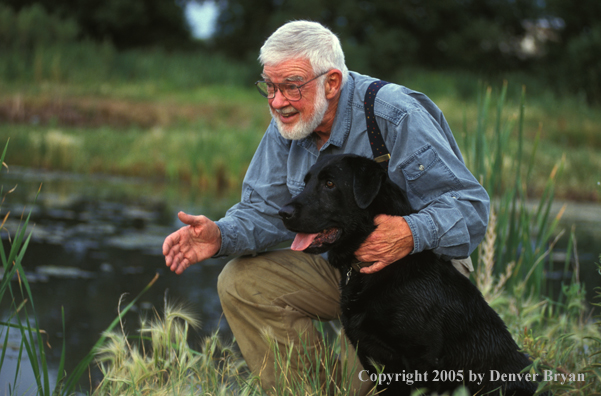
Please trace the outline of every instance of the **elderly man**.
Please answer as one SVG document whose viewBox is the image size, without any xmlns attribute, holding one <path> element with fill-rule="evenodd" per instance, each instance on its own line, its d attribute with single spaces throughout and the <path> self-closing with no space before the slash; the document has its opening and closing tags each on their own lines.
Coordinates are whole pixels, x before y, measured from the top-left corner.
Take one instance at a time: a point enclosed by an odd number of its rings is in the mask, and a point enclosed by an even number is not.
<svg viewBox="0 0 601 396">
<path fill-rule="evenodd" d="M 243 183 L 241 201 L 230 209 L 221 220 L 214 222 L 205 217 L 179 213 L 179 219 L 187 225 L 166 238 L 163 248 L 167 266 L 179 275 L 191 265 L 211 257 L 236 255 L 240 256 L 228 263 L 219 277 L 218 290 L 225 315 L 249 368 L 260 377 L 264 389 L 272 390 L 276 383 L 273 352 L 268 338 L 275 340 L 282 351 L 287 346 L 310 351 L 322 345 L 312 320 L 328 321 L 339 317 L 339 272 L 330 267 L 324 257 L 287 250 L 265 251 L 269 248 L 294 237 L 283 225 L 278 215 L 279 208 L 303 189 L 303 176 L 321 155 L 341 153 L 352 153 L 373 158 L 366 118 L 365 97 L 373 78 L 348 71 L 338 38 L 328 29 L 315 22 L 295 21 L 283 25 L 267 39 L 261 50 L 259 59 L 263 67 L 262 80 L 256 83 L 259 92 L 266 98 L 273 118 L 254 156 Z M 467 259 L 482 238 L 488 222 L 489 200 L 486 192 L 466 167 L 446 120 L 435 104 L 424 95 L 395 84 L 387 84 L 382 87 L 374 98 L 372 111 L 386 150 L 389 177 L 405 191 L 416 213 L 406 217 L 379 216 L 373 220 L 378 227 L 355 254 L 359 261 L 373 264 L 360 270 L 367 276 L 409 254 L 429 249 L 446 259 Z M 472 263 L 468 260 L 454 262 L 458 270 L 469 276 Z M 310 363 L 293 355 L 291 365 L 299 372 Z M 365 393 L 365 389 L 354 375 L 357 393 Z"/>
</svg>

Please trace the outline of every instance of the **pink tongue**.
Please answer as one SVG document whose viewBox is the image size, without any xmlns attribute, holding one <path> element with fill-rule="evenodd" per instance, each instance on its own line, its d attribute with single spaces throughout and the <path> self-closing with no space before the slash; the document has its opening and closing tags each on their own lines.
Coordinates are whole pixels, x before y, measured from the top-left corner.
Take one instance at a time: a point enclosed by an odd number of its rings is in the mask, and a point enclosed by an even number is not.
<svg viewBox="0 0 601 396">
<path fill-rule="evenodd" d="M 298 233 L 295 238 L 291 246 L 291 249 L 297 251 L 302 251 L 306 249 L 314 240 L 317 236 L 319 234 L 310 234 Z"/>
</svg>

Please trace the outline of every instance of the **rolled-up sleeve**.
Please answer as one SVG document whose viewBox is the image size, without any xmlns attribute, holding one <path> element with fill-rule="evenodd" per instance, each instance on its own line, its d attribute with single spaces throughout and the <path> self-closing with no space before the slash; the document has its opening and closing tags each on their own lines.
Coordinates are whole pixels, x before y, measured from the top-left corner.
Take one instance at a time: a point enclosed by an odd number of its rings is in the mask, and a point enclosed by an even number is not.
<svg viewBox="0 0 601 396">
<path fill-rule="evenodd" d="M 391 179 L 405 190 L 412 207 L 417 213 L 405 217 L 414 237 L 414 253 L 429 250 L 446 259 L 464 258 L 470 255 L 484 237 L 488 221 L 489 211 L 489 195 L 467 168 L 461 156 L 444 118 L 438 119 L 422 109 L 418 108 L 405 114 L 396 128 L 396 139 L 392 152 L 389 172 Z"/>
<path fill-rule="evenodd" d="M 271 125 L 265 134 L 252 160 L 243 182 L 241 199 L 239 203 L 230 208 L 222 219 L 216 222 L 221 231 L 222 239 L 221 249 L 215 257 L 232 255 L 253 254 L 264 250 L 280 242 L 293 238 L 294 234 L 285 229 L 281 220 L 278 215 L 279 208 L 292 197 L 286 185 L 287 172 L 287 161 L 290 143 L 281 137 L 276 129 Z"/>
</svg>

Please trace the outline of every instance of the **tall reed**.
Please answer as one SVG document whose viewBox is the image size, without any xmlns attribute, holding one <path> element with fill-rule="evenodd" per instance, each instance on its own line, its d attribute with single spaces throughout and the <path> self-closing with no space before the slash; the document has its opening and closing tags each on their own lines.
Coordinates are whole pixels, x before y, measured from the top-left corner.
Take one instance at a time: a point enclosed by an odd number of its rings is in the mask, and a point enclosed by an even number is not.
<svg viewBox="0 0 601 396">
<path fill-rule="evenodd" d="M 523 88 L 517 113 L 507 115 L 507 81 L 494 101 L 490 86 L 478 98 L 478 121 L 475 130 L 469 130 L 466 121 L 463 132 L 463 151 L 467 165 L 489 193 L 496 216 L 495 230 L 498 240 L 494 252 L 495 261 L 504 265 L 514 262 L 515 268 L 507 281 L 507 286 L 511 288 L 519 286 L 526 292 L 533 291 L 538 298 L 545 293 L 544 262 L 553 249 L 558 231 L 557 226 L 563 210 L 552 220 L 549 215 L 554 196 L 554 188 L 562 171 L 565 158 L 561 158 L 550 172 L 541 197 L 537 199 L 531 199 L 528 195 L 540 137 L 540 128 L 529 153 L 525 151 L 524 122 L 526 102 L 526 92 Z M 479 253 L 476 251 L 474 257 L 477 262 Z M 522 279 L 527 279 L 527 283 L 521 283 Z M 494 109 L 494 117 L 490 114 Z"/>
<path fill-rule="evenodd" d="M 91 350 L 68 376 L 65 372 L 66 343 L 64 339 L 56 378 L 51 379 L 44 340 L 45 332 L 39 324 L 32 292 L 23 267 L 22 262 L 32 235 L 28 229 L 31 213 L 24 217 L 13 239 L 9 234 L 10 250 L 6 251 L 3 243 L 0 243 L 0 259 L 2 263 L 2 278 L 0 282 L 0 304 L 6 296 L 9 301 L 9 309 L 8 318 L 0 324 L 0 371 L 4 365 L 9 345 L 9 336 L 11 331 L 18 332 L 20 340 L 18 348 L 18 360 L 13 382 L 8 385 L 10 395 L 18 395 L 23 386 L 19 381 L 22 364 L 26 355 L 34 375 L 36 393 L 40 396 L 73 395 L 77 387 L 79 381 L 86 372 L 99 346 L 103 344 L 107 335 L 102 336 Z M 157 278 L 156 276 L 135 299 L 125 307 L 118 317 L 112 322 L 107 331 L 112 330 L 119 322 L 121 316 L 128 312 L 142 294 L 150 288 Z M 8 141 L 0 158 L 0 164 L 4 167 L 8 168 L 4 161 L 8 146 Z M 65 328 L 64 309 L 61 310 L 64 338 L 68 333 Z M 1 205 L 12 190 L 5 194 L 3 185 L 0 192 L 2 196 Z M 10 215 L 10 211 L 5 216 L 0 226 L 0 230 L 4 230 L 4 224 Z M 17 288 L 13 283 L 13 279 L 17 279 Z"/>
<path fill-rule="evenodd" d="M 11 243 L 10 250 L 6 251 L 3 243 L 0 243 L 0 258 L 2 262 L 3 276 L 0 285 L 0 303 L 4 299 L 7 292 L 10 308 L 8 319 L 4 322 L 0 322 L 0 339 L 3 339 L 2 350 L 0 357 L 0 371 L 4 364 L 8 345 L 10 331 L 17 331 L 21 340 L 18 351 L 18 362 L 13 383 L 9 387 L 11 393 L 21 387 L 18 381 L 21 368 L 21 360 L 24 353 L 28 356 L 34 376 L 39 395 L 50 396 L 52 392 L 42 332 L 38 322 L 31 290 L 22 266 L 22 260 L 31 239 L 31 233 L 27 234 L 27 229 L 30 218 L 30 213 L 22 221 L 13 240 L 9 234 L 9 239 Z M 63 379 L 62 375 L 64 364 L 64 357 L 60 362 L 58 383 Z M 0 161 L 2 165 L 7 167 L 4 161 L 8 146 L 7 141 Z M 0 229 L 4 229 L 4 225 L 10 214 L 10 211 L 4 218 Z M 2 204 L 8 194 L 15 189 L 11 190 L 5 195 L 2 185 Z M 18 280 L 18 288 L 14 287 L 12 281 L 15 276 Z"/>
</svg>

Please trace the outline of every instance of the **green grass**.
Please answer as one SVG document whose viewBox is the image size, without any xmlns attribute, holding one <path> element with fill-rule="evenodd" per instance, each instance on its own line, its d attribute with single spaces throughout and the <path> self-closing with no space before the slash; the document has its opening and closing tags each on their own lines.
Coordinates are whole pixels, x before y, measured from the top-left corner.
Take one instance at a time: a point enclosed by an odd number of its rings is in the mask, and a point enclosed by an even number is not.
<svg viewBox="0 0 601 396">
<path fill-rule="evenodd" d="M 116 134 L 113 129 L 102 127 L 92 131 L 79 128 L 67 129 L 60 128 L 52 129 L 15 126 L 10 132 L 15 147 L 30 154 L 24 163 L 15 157 L 11 158 L 12 163 L 38 168 L 65 170 L 77 173 L 91 173 L 98 172 L 188 182 L 204 190 L 219 191 L 231 190 L 240 184 L 253 153 L 248 147 L 257 147 L 260 136 L 249 131 L 224 127 L 212 128 L 199 124 L 197 128 L 165 129 L 158 127 L 148 131 L 137 128 L 131 128 Z"/>
<path fill-rule="evenodd" d="M 101 367 L 105 378 L 93 395 L 188 395 L 200 390 L 202 394 L 221 395 L 263 395 L 256 378 L 249 373 L 244 362 L 233 345 L 223 343 L 217 332 L 203 340 L 198 351 L 189 346 L 194 340 L 186 341 L 187 328 L 195 326 L 198 322 L 191 313 L 166 306 L 163 319 L 157 314 L 153 322 L 142 321 L 139 332 L 141 336 L 128 336 L 123 333 L 111 333 L 104 347 L 98 349 L 97 362 Z M 601 391 L 601 370 L 598 363 L 598 356 L 601 352 L 601 329 L 598 322 L 589 322 L 589 310 L 584 302 L 584 289 L 576 281 L 566 285 L 562 292 L 563 304 L 546 299 L 537 299 L 520 291 L 528 284 L 525 280 L 515 288 L 508 287 L 507 280 L 513 276 L 514 266 L 507 268 L 501 276 L 495 275 L 494 251 L 499 243 L 494 232 L 496 217 L 492 216 L 492 225 L 482 246 L 475 276 L 475 282 L 491 306 L 501 315 L 513 337 L 534 360 L 529 372 L 547 373 L 547 377 L 557 375 L 584 374 L 585 381 L 546 380 L 539 385 L 539 392 L 550 390 L 556 395 L 598 395 Z M 291 349 L 283 349 L 275 342 L 270 343 L 276 360 L 276 395 L 349 395 L 351 375 L 337 358 L 341 343 L 346 342 L 337 332 L 334 338 L 326 338 L 325 348 L 308 350 L 302 343 L 297 349 L 302 359 L 309 362 L 304 372 L 294 373 L 289 369 L 297 353 Z M 468 395 L 463 388 L 453 392 L 453 396 Z M 375 395 L 377 391 L 373 390 L 368 395 Z M 323 324 L 315 323 L 321 329 Z"/>
<path fill-rule="evenodd" d="M 125 119 L 123 126 L 65 126 L 51 120 L 56 125 L 4 124 L 0 127 L 0 139 L 11 138 L 16 149 L 9 159 L 16 165 L 64 170 L 87 173 L 96 172 L 179 180 L 210 188 L 220 186 L 234 190 L 239 187 L 248 164 L 269 120 L 265 104 L 253 91 L 238 89 L 223 90 L 208 88 L 189 93 L 185 99 L 178 97 L 154 101 L 118 103 L 106 113 L 129 114 L 129 118 L 156 119 L 156 125 L 143 127 Z M 600 190 L 597 184 L 601 178 L 601 159 L 595 142 L 571 146 L 545 137 L 545 130 L 539 127 L 529 128 L 531 112 L 529 105 L 525 113 L 523 149 L 530 152 L 537 143 L 537 159 L 532 170 L 532 177 L 527 187 L 531 196 L 540 196 L 545 187 L 543 182 L 558 159 L 565 155 L 565 176 L 556 188 L 560 197 L 585 200 L 598 200 Z M 476 121 L 463 122 L 465 120 L 477 120 L 478 106 L 476 102 L 458 104 L 450 100 L 440 99 L 438 103 L 446 114 L 464 153 L 469 149 L 464 142 L 477 127 Z M 514 131 L 520 106 L 509 102 L 503 106 L 507 116 L 502 127 Z M 513 153 L 517 148 L 517 140 L 511 135 L 505 145 Z M 504 171 L 512 167 L 511 157 L 505 156 Z M 193 106 L 184 107 L 188 97 L 197 98 Z M 19 156 L 19 152 L 28 152 L 29 156 Z M 156 114 L 163 108 L 164 116 Z M 496 128 L 492 124 L 483 128 Z"/>
<path fill-rule="evenodd" d="M 0 123 L 0 139 L 11 138 L 18 149 L 10 159 L 12 164 L 87 172 L 101 172 L 175 179 L 206 187 L 238 189 L 246 167 L 269 121 L 265 100 L 255 92 L 252 82 L 260 75 L 259 63 L 246 64 L 234 62 L 202 51 L 184 53 L 153 50 L 117 51 L 108 44 L 76 42 L 25 50 L 7 49 L 0 59 L 0 120 L 9 121 Z M 496 99 L 504 96 L 502 107 L 505 117 L 501 128 L 515 128 L 519 116 L 523 86 L 527 86 L 522 127 L 523 149 L 529 152 L 538 144 L 537 157 L 527 191 L 532 196 L 538 197 L 543 193 L 548 173 L 565 153 L 564 177 L 557 186 L 556 194 L 562 198 L 595 201 L 600 200 L 601 158 L 598 153 L 601 148 L 601 109 L 589 106 L 578 96 L 560 97 L 534 76 L 516 73 L 492 78 L 459 71 L 437 72 L 415 69 L 402 69 L 389 80 L 423 92 L 432 98 L 444 112 L 463 151 L 471 149 L 465 146 L 466 135 L 478 129 L 499 129 L 493 108 L 489 109 L 491 117 L 478 118 L 487 86 L 491 89 L 490 105 L 494 107 Z M 518 139 L 511 135 L 505 146 L 515 151 Z M 511 168 L 512 159 L 507 157 L 503 169 Z M 22 152 L 32 153 L 27 156 L 16 155 Z"/>
</svg>

